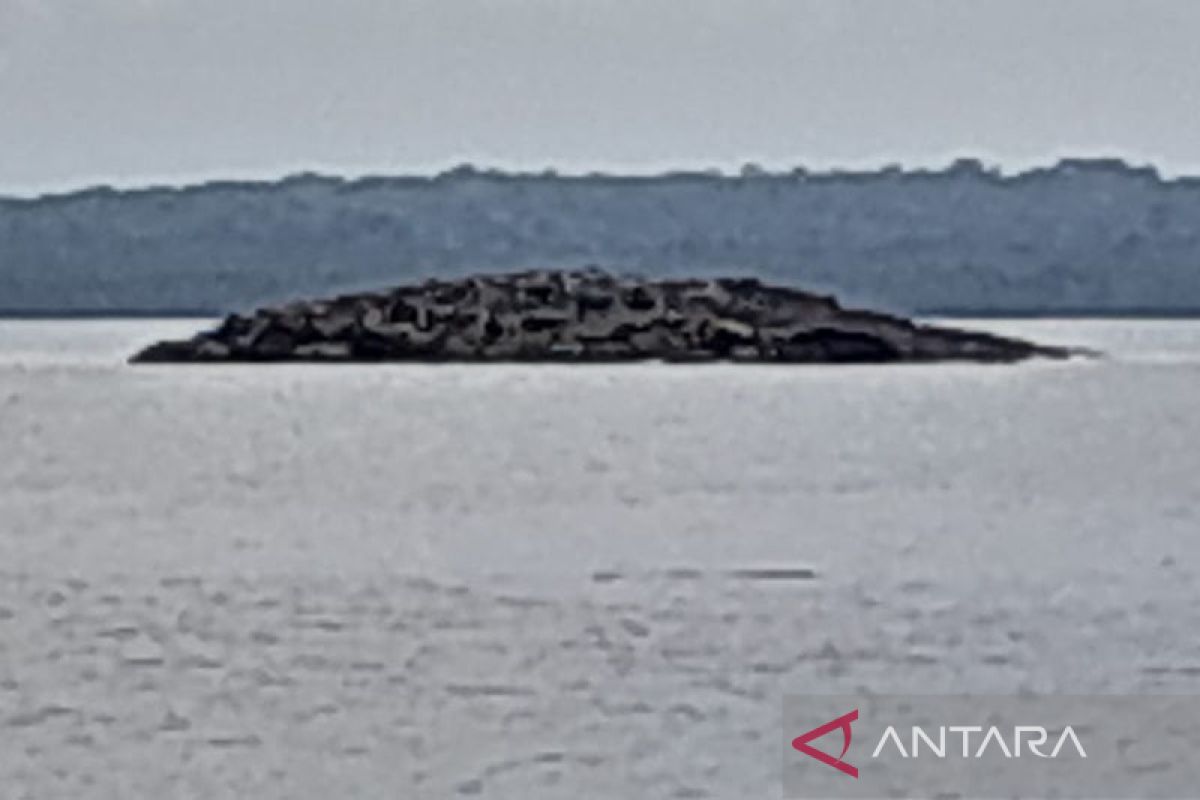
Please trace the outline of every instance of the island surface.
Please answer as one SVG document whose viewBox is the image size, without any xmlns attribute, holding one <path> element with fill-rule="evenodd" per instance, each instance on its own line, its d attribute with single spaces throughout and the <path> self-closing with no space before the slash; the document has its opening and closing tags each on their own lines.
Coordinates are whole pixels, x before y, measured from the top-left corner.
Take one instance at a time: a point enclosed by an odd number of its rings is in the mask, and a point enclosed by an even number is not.
<svg viewBox="0 0 1200 800">
<path fill-rule="evenodd" d="M 1066 358 L 1072 351 L 984 333 L 920 324 L 895 316 L 841 307 L 834 298 L 744 278 L 650 280 L 588 269 L 573 271 L 535 271 L 424 282 L 383 291 L 359 293 L 230 315 L 216 328 L 187 340 L 156 343 L 131 358 L 133 362 L 313 361 L 713 361 L 823 363 L 929 362 L 947 360 L 1009 362 L 1035 357 Z"/>
</svg>

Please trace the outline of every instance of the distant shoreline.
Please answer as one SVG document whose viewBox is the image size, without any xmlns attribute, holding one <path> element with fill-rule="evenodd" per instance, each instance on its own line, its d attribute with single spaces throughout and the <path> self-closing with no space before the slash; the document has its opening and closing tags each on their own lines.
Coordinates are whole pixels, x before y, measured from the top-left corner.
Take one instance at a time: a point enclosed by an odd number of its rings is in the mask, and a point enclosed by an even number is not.
<svg viewBox="0 0 1200 800">
<path fill-rule="evenodd" d="M 1077 309 L 1055 310 L 1003 309 L 949 309 L 935 308 L 913 311 L 910 316 L 919 319 L 1007 319 L 1036 320 L 1040 319 L 1103 320 L 1137 319 L 1150 320 L 1183 320 L 1200 319 L 1200 308 L 1194 309 Z M 172 319 L 222 319 L 232 312 L 226 310 L 204 309 L 114 309 L 48 310 L 0 309 L 0 321 L 38 321 Z"/>
<path fill-rule="evenodd" d="M 216 319 L 223 318 L 228 312 L 206 309 L 114 309 L 48 310 L 0 309 L 0 320 L 18 321 L 63 320 L 109 320 L 132 319 Z"/>
<path fill-rule="evenodd" d="M 1152 319 L 1175 320 L 1200 319 L 1200 309 L 1156 309 L 1152 308 L 1100 309 L 1031 310 L 1025 309 L 940 309 L 936 308 L 916 311 L 911 315 L 918 318 L 972 319 L 1095 319 L 1102 320 L 1125 319 Z"/>
<path fill-rule="evenodd" d="M 273 182 L 220 181 L 177 189 L 93 190 L 30 201 L 0 200 L 0 306 L 15 316 L 152 316 L 232 309 L 433 279 L 457 279 L 476 272 L 597 267 L 634 276 L 753 276 L 903 313 L 913 310 L 962 316 L 1199 316 L 1200 307 L 1200 176 L 1165 180 L 1156 170 L 1113 159 L 1063 159 L 1053 166 L 1008 176 L 978 160 L 960 159 L 942 171 L 770 172 L 749 166 L 739 175 L 692 173 L 651 177 L 497 173 L 465 166 L 433 177 L 336 178 L 304 173 Z"/>
</svg>

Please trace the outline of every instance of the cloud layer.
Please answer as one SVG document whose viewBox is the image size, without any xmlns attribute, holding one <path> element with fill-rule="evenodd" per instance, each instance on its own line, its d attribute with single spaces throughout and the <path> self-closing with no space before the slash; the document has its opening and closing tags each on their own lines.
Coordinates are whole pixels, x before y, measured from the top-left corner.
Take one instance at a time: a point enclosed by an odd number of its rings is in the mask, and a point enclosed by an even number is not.
<svg viewBox="0 0 1200 800">
<path fill-rule="evenodd" d="M 433 169 L 465 160 L 510 166 L 652 170 L 671 165 L 733 165 L 749 159 L 772 164 L 941 163 L 953 154 L 979 153 L 1016 166 L 1060 154 L 1111 152 L 1154 160 L 1171 170 L 1200 169 L 1200 59 L 1190 33 L 1200 28 L 1200 5 L 1186 0 L 980 0 L 955 4 L 936 0 L 689 0 L 585 0 L 341 0 L 0 0 L 0 191 L 215 175 L 268 175 L 307 167 L 353 172 Z"/>
</svg>

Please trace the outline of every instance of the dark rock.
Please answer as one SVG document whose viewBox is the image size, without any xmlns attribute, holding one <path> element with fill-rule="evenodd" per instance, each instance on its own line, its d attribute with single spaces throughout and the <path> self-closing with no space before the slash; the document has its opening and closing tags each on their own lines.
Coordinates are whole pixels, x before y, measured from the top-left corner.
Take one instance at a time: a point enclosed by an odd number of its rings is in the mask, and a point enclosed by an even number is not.
<svg viewBox="0 0 1200 800">
<path fill-rule="evenodd" d="M 715 360 L 798 363 L 872 363 L 956 360 L 1004 363 L 1033 357 L 1064 358 L 1077 352 L 976 332 L 915 324 L 899 317 L 841 308 L 832 298 L 746 279 L 680 280 L 654 281 L 615 276 L 591 269 L 571 272 L 538 271 L 426 283 L 382 292 L 353 295 L 230 316 L 216 328 L 186 341 L 158 343 L 135 355 L 133 362 L 276 361 L 488 361 L 615 361 L 656 359 L 675 362 Z"/>
</svg>

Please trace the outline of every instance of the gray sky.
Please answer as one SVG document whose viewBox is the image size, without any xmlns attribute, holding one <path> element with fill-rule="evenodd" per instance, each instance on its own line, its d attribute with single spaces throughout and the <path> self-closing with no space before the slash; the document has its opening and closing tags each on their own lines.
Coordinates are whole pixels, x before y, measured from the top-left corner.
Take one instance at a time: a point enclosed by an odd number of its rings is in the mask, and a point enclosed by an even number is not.
<svg viewBox="0 0 1200 800">
<path fill-rule="evenodd" d="M 269 177 L 305 169 L 345 173 L 434 171 L 465 161 L 511 168 L 634 171 L 760 163 L 771 166 L 941 165 L 956 155 L 975 154 L 1014 170 L 1066 154 L 1117 154 L 1158 164 L 1169 173 L 1200 171 L 1200 3 L 1195 0 L 0 0 L 0 194 L 27 194 L 104 182 L 125 185 L 215 177 Z"/>
</svg>

